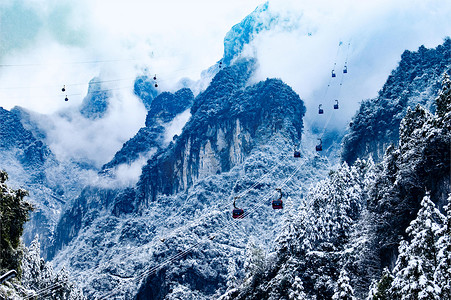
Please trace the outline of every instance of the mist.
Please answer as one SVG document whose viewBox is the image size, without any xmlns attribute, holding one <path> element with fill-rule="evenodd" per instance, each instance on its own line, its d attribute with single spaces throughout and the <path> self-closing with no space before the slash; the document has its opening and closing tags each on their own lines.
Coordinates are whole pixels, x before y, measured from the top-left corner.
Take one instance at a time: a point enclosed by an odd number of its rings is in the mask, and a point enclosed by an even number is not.
<svg viewBox="0 0 451 300">
<path fill-rule="evenodd" d="M 404 50 L 416 51 L 420 46 L 435 47 L 443 42 L 445 37 L 451 35 L 451 2 L 433 0 L 421 1 L 391 1 L 385 0 L 367 1 L 344 0 L 340 1 L 269 1 L 269 15 L 277 16 L 280 21 L 269 31 L 263 31 L 251 42 L 246 51 L 258 59 L 260 67 L 253 81 L 259 81 L 271 77 L 280 78 L 294 89 L 305 103 L 307 110 L 305 121 L 308 126 L 321 126 L 326 123 L 330 126 L 343 129 L 355 113 L 362 100 L 376 97 L 392 70 L 396 68 Z M 323 104 L 324 115 L 322 120 L 318 120 L 318 104 Z M 333 110 L 334 99 L 339 99 L 340 108 L 337 112 Z M 342 72 L 346 61 L 348 71 L 347 75 Z M 333 79 L 330 72 L 334 69 L 337 76 Z"/>
<path fill-rule="evenodd" d="M 51 122 L 41 124 L 48 132 L 48 143 L 59 159 L 88 161 L 97 167 L 109 161 L 120 147 L 144 125 L 146 112 L 140 100 L 133 93 L 133 83 L 136 76 L 145 73 L 157 75 L 160 91 L 176 91 L 181 79 L 196 83 L 201 79 L 201 72 L 213 65 L 223 56 L 223 39 L 227 32 L 263 2 L 234 0 L 225 2 L 201 0 L 193 1 L 117 1 L 97 0 L 63 1 L 7 0 L 0 3 L 0 105 L 6 109 L 18 106 L 46 115 Z M 307 109 L 305 121 L 307 128 L 326 125 L 343 129 L 357 109 L 360 101 L 375 97 L 390 73 L 397 65 L 404 50 L 415 51 L 421 45 L 434 48 L 450 35 L 451 21 L 451 3 L 436 0 L 318 1 L 270 0 L 269 5 L 269 17 L 278 17 L 278 22 L 268 31 L 261 31 L 245 48 L 242 54 L 257 57 L 260 66 L 253 78 L 254 82 L 271 77 L 280 78 L 294 89 L 305 102 Z M 77 111 L 87 93 L 89 80 L 97 76 L 112 93 L 106 117 L 96 120 L 84 119 Z M 172 131 L 177 134 L 189 115 L 184 115 L 169 131 L 166 142 L 172 139 Z M 318 120 L 317 109 L 319 104 L 323 104 L 325 120 Z M 335 99 L 339 100 L 340 108 L 337 112 L 332 109 Z M 349 73 L 341 73 L 346 61 Z M 330 75 L 333 68 L 338 76 L 332 79 Z"/>
</svg>

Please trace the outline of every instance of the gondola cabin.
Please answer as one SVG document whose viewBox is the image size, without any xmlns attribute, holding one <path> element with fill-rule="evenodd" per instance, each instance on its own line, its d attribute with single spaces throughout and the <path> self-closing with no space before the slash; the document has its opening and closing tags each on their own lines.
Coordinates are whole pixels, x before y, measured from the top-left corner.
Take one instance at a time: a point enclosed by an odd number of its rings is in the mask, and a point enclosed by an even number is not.
<svg viewBox="0 0 451 300">
<path fill-rule="evenodd" d="M 318 145 L 316 145 L 316 151 L 322 151 L 322 141 L 320 138 L 319 141 L 320 141 Z"/>
<path fill-rule="evenodd" d="M 333 69 L 331 73 L 331 74 L 333 78 L 337 76 L 336 75 Z"/>
<path fill-rule="evenodd" d="M 334 100 L 337 102 L 334 104 L 334 109 L 339 109 L 338 100 Z"/>
<path fill-rule="evenodd" d="M 320 114 L 324 114 L 324 110 L 322 109 L 322 105 L 320 104 L 318 109 L 318 113 Z"/>
<path fill-rule="evenodd" d="M 347 71 L 347 67 L 345 64 L 343 71 L 344 75 L 345 74 L 349 71 Z"/>
<path fill-rule="evenodd" d="M 280 194 L 278 199 L 276 199 L 272 200 L 272 208 L 275 209 L 282 209 L 283 207 L 283 203 L 282 199 L 283 195 L 281 189 L 278 188 L 277 190 Z"/>
<path fill-rule="evenodd" d="M 66 94 L 65 101 L 68 101 L 69 100 L 67 96 Z"/>
<path fill-rule="evenodd" d="M 297 158 L 301 157 L 301 155 L 300 151 L 295 150 L 294 153 L 294 157 Z"/>
<path fill-rule="evenodd" d="M 276 199 L 278 200 L 273 200 L 272 203 L 272 208 L 275 209 L 283 209 L 283 201 L 280 199 Z"/>
<path fill-rule="evenodd" d="M 237 208 L 233 209 L 232 215 L 234 219 L 243 218 L 244 216 L 244 210 L 242 209 Z"/>
</svg>

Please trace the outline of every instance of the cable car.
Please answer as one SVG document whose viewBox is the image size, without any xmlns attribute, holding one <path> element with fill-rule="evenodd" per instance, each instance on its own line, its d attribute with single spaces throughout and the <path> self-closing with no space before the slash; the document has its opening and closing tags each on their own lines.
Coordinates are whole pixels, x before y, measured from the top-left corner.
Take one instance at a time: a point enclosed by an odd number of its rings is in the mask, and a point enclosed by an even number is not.
<svg viewBox="0 0 451 300">
<path fill-rule="evenodd" d="M 69 100 L 67 96 L 67 94 L 64 100 L 67 101 Z"/>
<path fill-rule="evenodd" d="M 154 86 L 157 88 L 158 86 L 158 84 L 156 82 Z"/>
<path fill-rule="evenodd" d="M 280 193 L 279 198 L 274 200 L 272 200 L 272 208 L 275 209 L 282 209 L 283 207 L 283 202 L 282 200 L 283 194 L 280 188 L 275 189 Z"/>
<path fill-rule="evenodd" d="M 334 71 L 335 70 L 332 70 L 332 74 L 331 74 L 333 78 L 337 76 L 336 75 Z"/>
<path fill-rule="evenodd" d="M 316 145 L 316 151 L 322 151 L 322 141 L 319 137 L 319 141 L 320 141 L 318 145 Z"/>
<path fill-rule="evenodd" d="M 236 206 L 235 202 L 238 197 L 235 197 L 233 202 L 234 208 L 232 213 L 232 217 L 235 219 L 239 218 L 243 218 L 244 216 L 244 210 L 236 207 Z"/>
<path fill-rule="evenodd" d="M 318 109 L 318 113 L 321 114 L 325 113 L 324 112 L 322 108 L 322 104 L 320 104 Z"/>
<path fill-rule="evenodd" d="M 334 109 L 339 109 L 338 100 L 334 100 L 337 102 L 334 104 Z"/>
<path fill-rule="evenodd" d="M 62 92 L 65 92 L 66 91 L 65 86 L 66 85 L 63 85 L 62 90 Z"/>
<path fill-rule="evenodd" d="M 295 150 L 294 153 L 294 157 L 297 158 L 301 157 L 301 155 L 300 151 Z"/>
<path fill-rule="evenodd" d="M 349 71 L 347 71 L 347 67 L 345 64 L 343 71 L 344 75 L 345 74 Z"/>
<path fill-rule="evenodd" d="M 156 73 L 155 76 L 154 75 L 153 80 L 157 80 Z"/>
</svg>

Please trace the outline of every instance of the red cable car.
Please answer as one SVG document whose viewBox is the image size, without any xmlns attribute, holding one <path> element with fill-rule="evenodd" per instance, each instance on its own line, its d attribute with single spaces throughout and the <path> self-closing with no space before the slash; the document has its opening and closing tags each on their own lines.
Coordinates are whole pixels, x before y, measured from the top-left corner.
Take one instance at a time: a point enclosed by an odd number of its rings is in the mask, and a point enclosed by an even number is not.
<svg viewBox="0 0 451 300">
<path fill-rule="evenodd" d="M 283 208 L 283 204 L 282 197 L 283 196 L 282 192 L 280 188 L 275 189 L 278 191 L 279 191 L 280 194 L 278 199 L 272 200 L 272 208 L 275 209 L 281 209 Z"/>
<path fill-rule="evenodd" d="M 234 200 L 233 204 L 234 208 L 232 213 L 232 217 L 235 219 L 239 218 L 243 218 L 244 216 L 244 210 L 236 207 L 235 202 L 237 198 L 239 198 L 240 197 L 235 197 Z"/>
</svg>

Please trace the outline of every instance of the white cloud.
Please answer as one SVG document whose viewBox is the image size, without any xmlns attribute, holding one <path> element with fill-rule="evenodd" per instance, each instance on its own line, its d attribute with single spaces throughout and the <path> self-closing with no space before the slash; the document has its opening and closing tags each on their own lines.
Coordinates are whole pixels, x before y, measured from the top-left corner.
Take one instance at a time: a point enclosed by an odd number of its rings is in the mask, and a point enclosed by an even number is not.
<svg viewBox="0 0 451 300">
<path fill-rule="evenodd" d="M 218 1 L 204 0 L 184 1 L 180 0 L 160 1 L 60 0 L 10 0 L 0 3 L 0 18 L 26 15 L 26 21 L 8 22 L 11 26 L 2 25 L 1 40 L 13 42 L 13 47 L 6 47 L 7 43 L 1 44 L 0 62 L 0 106 L 9 109 L 17 105 L 45 114 L 51 114 L 55 125 L 50 131 L 49 140 L 56 155 L 70 159 L 89 159 L 100 165 L 108 161 L 126 140 L 135 134 L 144 123 L 145 110 L 132 92 L 133 78 L 146 66 L 151 74 L 157 73 L 161 90 L 171 90 L 177 87 L 178 80 L 184 76 L 198 81 L 201 72 L 219 60 L 223 53 L 223 38 L 230 28 L 255 9 L 263 1 Z M 328 1 L 270 0 L 271 9 L 281 14 L 285 24 L 294 25 L 290 33 L 280 27 L 259 35 L 248 49 L 257 55 L 261 67 L 255 80 L 278 77 L 288 83 L 305 100 L 308 110 L 306 122 L 315 122 L 317 105 L 321 102 L 329 110 L 335 97 L 339 97 L 341 109 L 336 113 L 337 122 L 343 125 L 354 113 L 360 100 L 376 95 L 390 72 L 397 64 L 404 49 L 415 50 L 422 44 L 431 48 L 441 43 L 451 27 L 451 3 L 439 0 L 360 1 L 354 0 Z M 89 79 L 99 75 L 102 80 L 114 80 L 104 84 L 115 91 L 111 107 L 106 119 L 92 122 L 73 115 L 71 122 L 57 115 L 59 110 L 75 110 L 81 103 L 87 91 Z M 347 41 L 351 42 L 348 62 L 349 70 L 339 94 L 337 87 L 332 86 L 325 96 L 325 89 L 330 79 L 330 72 L 336 58 L 338 73 L 344 64 Z M 340 40 L 344 43 L 337 57 L 337 46 Z M 67 92 L 63 94 L 60 87 L 67 85 Z M 63 100 L 68 93 L 69 102 Z"/>
<path fill-rule="evenodd" d="M 169 144 L 173 139 L 174 135 L 180 135 L 182 131 L 183 128 L 188 121 L 191 116 L 190 109 L 188 109 L 183 112 L 177 115 L 172 121 L 167 124 L 163 125 L 165 126 L 164 139 L 164 144 Z"/>
<path fill-rule="evenodd" d="M 340 1 L 270 1 L 270 10 L 279 14 L 282 20 L 289 18 L 297 20 L 290 32 L 286 30 L 286 20 L 281 26 L 277 26 L 268 32 L 262 32 L 251 44 L 259 60 L 260 69 L 254 81 L 263 80 L 269 77 L 279 77 L 292 87 L 305 102 L 308 110 L 307 121 L 312 122 L 316 119 L 318 104 L 322 103 L 326 113 L 331 110 L 335 98 L 340 100 L 340 110 L 335 112 L 334 121 L 343 126 L 355 112 L 361 100 L 375 97 L 390 73 L 396 67 L 402 53 L 406 49 L 414 51 L 423 44 L 427 47 L 434 47 L 442 43 L 445 37 L 451 35 L 451 6 L 449 2 L 436 0 L 418 1 L 390 1 L 386 0 L 370 1 L 344 0 Z M 343 66 L 347 55 L 349 72 L 344 78 L 340 89 Z M 337 77 L 331 81 L 331 72 L 335 62 Z M 343 46 L 338 47 L 340 40 Z M 347 45 L 350 41 L 349 52 Z"/>
</svg>

